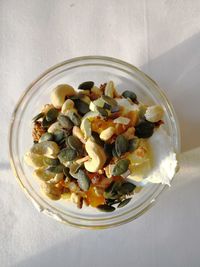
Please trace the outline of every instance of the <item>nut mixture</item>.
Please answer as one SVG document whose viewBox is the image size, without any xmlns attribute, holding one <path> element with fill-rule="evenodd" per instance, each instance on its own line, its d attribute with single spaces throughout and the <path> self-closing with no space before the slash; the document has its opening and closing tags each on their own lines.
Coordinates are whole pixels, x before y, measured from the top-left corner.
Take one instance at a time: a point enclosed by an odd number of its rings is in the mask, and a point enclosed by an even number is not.
<svg viewBox="0 0 200 267">
<path fill-rule="evenodd" d="M 51 93 L 51 104 L 47 104 L 42 108 L 40 113 L 33 118 L 33 130 L 32 134 L 34 143 L 30 150 L 25 154 L 25 162 L 30 166 L 34 168 L 33 174 L 41 181 L 41 188 L 45 195 L 53 200 L 65 199 L 70 200 L 76 204 L 78 208 L 89 205 L 105 212 L 111 212 L 128 204 L 134 194 L 139 191 L 135 184 L 126 178 L 150 158 L 150 150 L 147 139 L 152 136 L 155 128 L 162 124 L 163 108 L 157 105 L 148 107 L 139 102 L 136 95 L 133 91 L 126 90 L 121 95 L 117 91 L 114 82 L 110 81 L 97 87 L 92 81 L 86 81 L 79 85 L 76 91 L 72 86 L 65 84 L 58 85 Z M 122 101 L 126 101 L 124 106 Z"/>
</svg>

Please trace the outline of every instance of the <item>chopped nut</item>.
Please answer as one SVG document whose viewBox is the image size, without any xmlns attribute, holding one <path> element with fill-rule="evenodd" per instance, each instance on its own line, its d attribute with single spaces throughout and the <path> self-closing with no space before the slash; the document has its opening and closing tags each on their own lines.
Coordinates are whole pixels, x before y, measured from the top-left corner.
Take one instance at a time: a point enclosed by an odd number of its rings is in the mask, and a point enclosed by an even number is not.
<svg viewBox="0 0 200 267">
<path fill-rule="evenodd" d="M 32 136 L 34 141 L 39 141 L 40 137 L 46 132 L 44 128 L 42 127 L 41 122 L 37 122 L 39 121 L 35 122 L 33 128 L 32 132 Z"/>
</svg>

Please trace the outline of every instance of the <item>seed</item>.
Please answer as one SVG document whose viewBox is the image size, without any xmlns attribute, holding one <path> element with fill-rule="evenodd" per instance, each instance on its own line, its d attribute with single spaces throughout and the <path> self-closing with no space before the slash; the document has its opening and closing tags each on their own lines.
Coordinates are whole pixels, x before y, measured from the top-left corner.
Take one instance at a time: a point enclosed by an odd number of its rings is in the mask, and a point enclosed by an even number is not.
<svg viewBox="0 0 200 267">
<path fill-rule="evenodd" d="M 81 115 L 83 115 L 90 111 L 89 106 L 88 104 L 83 101 L 79 99 L 75 100 L 74 99 L 75 106 L 78 111 Z"/>
<path fill-rule="evenodd" d="M 76 136 L 72 136 L 72 135 L 68 137 L 67 142 L 71 148 L 78 151 L 82 150 L 82 143 Z"/>
<path fill-rule="evenodd" d="M 96 109 L 100 115 L 104 117 L 108 117 L 108 113 L 104 108 L 96 106 Z"/>
<path fill-rule="evenodd" d="M 132 193 L 136 186 L 133 184 L 129 182 L 125 182 L 125 184 L 124 182 L 118 190 L 118 194 L 119 193 L 123 195 L 129 194 Z"/>
<path fill-rule="evenodd" d="M 68 116 L 71 121 L 72 121 L 75 126 L 80 126 L 81 122 L 81 117 L 77 114 L 74 112 L 68 112 L 67 116 Z"/>
<path fill-rule="evenodd" d="M 119 157 L 123 154 L 128 151 L 128 140 L 122 135 L 118 135 L 115 142 L 115 147 L 116 153 Z"/>
<path fill-rule="evenodd" d="M 73 178 L 70 173 L 70 169 L 68 167 L 64 167 L 63 170 L 63 172 L 66 177 L 65 182 L 66 180 L 69 181 L 72 179 L 73 179 Z"/>
<path fill-rule="evenodd" d="M 114 144 L 110 144 L 106 143 L 104 145 L 104 150 L 106 154 L 110 157 L 112 156 L 112 151 Z"/>
<path fill-rule="evenodd" d="M 113 176 L 118 176 L 126 172 L 128 169 L 130 162 L 128 159 L 121 159 L 123 160 L 119 160 L 115 166 L 113 170 Z"/>
<path fill-rule="evenodd" d="M 129 141 L 129 146 L 128 151 L 132 152 L 137 149 L 137 148 L 139 144 L 139 138 L 135 137 L 134 138 L 129 140 L 128 143 Z"/>
<path fill-rule="evenodd" d="M 119 157 L 116 151 L 116 148 L 114 146 L 112 149 L 112 156 L 118 158 Z"/>
<path fill-rule="evenodd" d="M 65 133 L 63 130 L 56 130 L 53 135 L 54 137 L 54 141 L 58 144 L 64 143 L 63 142 L 65 139 L 66 138 Z"/>
<path fill-rule="evenodd" d="M 152 136 L 153 135 L 154 127 L 155 126 L 154 123 L 152 123 L 147 121 L 143 121 L 141 122 L 136 126 L 135 131 L 135 135 L 140 138 L 148 138 Z"/>
<path fill-rule="evenodd" d="M 94 82 L 92 81 L 88 81 L 81 83 L 78 87 L 78 89 L 85 90 L 92 90 L 90 89 L 94 86 Z"/>
<path fill-rule="evenodd" d="M 128 204 L 130 202 L 131 198 L 128 198 L 122 201 L 118 204 L 117 208 L 121 208 Z"/>
<path fill-rule="evenodd" d="M 42 112 L 38 114 L 34 117 L 33 116 L 32 122 L 34 122 L 40 119 L 41 118 L 43 118 L 45 114 Z"/>
<path fill-rule="evenodd" d="M 94 140 L 95 143 L 103 147 L 104 145 L 104 141 L 100 139 L 99 134 L 96 132 L 92 132 L 92 136 Z M 105 151 L 105 148 L 104 149 Z"/>
<path fill-rule="evenodd" d="M 63 171 L 63 165 L 59 164 L 61 165 L 53 166 L 51 166 L 47 168 L 48 173 L 49 172 L 56 173 L 62 173 Z"/>
<path fill-rule="evenodd" d="M 80 188 L 84 191 L 87 191 L 89 189 L 90 185 L 91 182 L 89 178 L 85 173 L 84 171 L 80 169 L 78 172 L 78 184 Z"/>
<path fill-rule="evenodd" d="M 50 122 L 55 122 L 57 118 L 59 112 L 58 111 L 56 108 L 53 108 L 49 110 L 46 115 L 46 120 Z"/>
<path fill-rule="evenodd" d="M 97 207 L 100 211 L 105 212 L 113 212 L 115 209 L 115 207 L 105 204 L 101 204 L 103 205 L 98 205 Z"/>
<path fill-rule="evenodd" d="M 71 130 L 73 127 L 73 123 L 72 122 L 67 116 L 63 115 L 59 115 L 58 118 L 58 120 L 62 127 L 68 130 Z"/>
<path fill-rule="evenodd" d="M 136 101 L 137 103 L 137 97 L 135 93 L 131 91 L 127 90 L 123 92 L 122 95 L 123 97 L 128 98 L 130 98 L 134 103 Z"/>
<path fill-rule="evenodd" d="M 120 108 L 117 104 L 115 107 L 114 105 L 111 109 L 111 113 L 114 113 L 119 111 L 120 109 Z"/>
<path fill-rule="evenodd" d="M 44 117 L 42 121 L 42 126 L 43 128 L 47 128 L 53 123 L 51 122 L 46 120 L 46 117 Z"/>
<path fill-rule="evenodd" d="M 118 190 L 119 185 L 120 184 L 114 181 L 112 181 L 110 185 L 105 189 L 104 193 L 104 197 L 107 199 L 113 199 L 111 200 L 116 199 L 118 198 L 117 188 Z"/>
<path fill-rule="evenodd" d="M 73 149 L 69 148 L 65 148 L 63 149 L 62 149 L 60 153 L 59 152 L 58 157 L 61 163 L 64 163 L 68 161 L 73 161 L 77 156 L 77 152 Z"/>
<path fill-rule="evenodd" d="M 103 108 L 106 109 L 111 110 L 111 106 L 109 104 L 105 103 L 104 104 Z"/>
<path fill-rule="evenodd" d="M 43 161 L 46 165 L 55 166 L 59 165 L 60 161 L 58 159 L 48 158 L 49 157 L 44 157 Z"/>
<path fill-rule="evenodd" d="M 101 98 L 105 101 L 104 102 L 113 107 L 113 106 L 117 106 L 118 105 L 115 99 L 112 98 L 108 96 L 104 95 L 103 94 Z"/>
<path fill-rule="evenodd" d="M 40 137 L 39 142 L 48 141 L 53 141 L 54 137 L 53 134 L 47 132 L 45 133 Z"/>
</svg>

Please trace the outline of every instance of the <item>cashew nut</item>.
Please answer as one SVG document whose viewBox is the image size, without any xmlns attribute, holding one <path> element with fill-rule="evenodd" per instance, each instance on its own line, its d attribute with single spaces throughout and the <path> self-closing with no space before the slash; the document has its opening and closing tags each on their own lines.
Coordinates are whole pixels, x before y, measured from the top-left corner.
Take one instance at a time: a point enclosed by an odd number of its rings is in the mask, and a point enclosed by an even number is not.
<svg viewBox="0 0 200 267">
<path fill-rule="evenodd" d="M 53 123 L 48 129 L 48 132 L 51 133 L 53 133 L 57 130 L 62 130 L 62 127 L 59 122 L 57 122 Z"/>
<path fill-rule="evenodd" d="M 82 131 L 84 134 L 84 138 L 86 139 L 90 137 L 91 135 L 91 123 L 89 119 L 87 118 L 86 118 L 82 120 L 80 127 Z"/>
<path fill-rule="evenodd" d="M 164 112 L 162 107 L 158 105 L 156 105 L 148 107 L 145 113 L 145 117 L 148 121 L 152 122 L 156 122 L 162 119 L 163 115 Z"/>
<path fill-rule="evenodd" d="M 45 142 L 38 143 L 33 145 L 31 149 L 30 148 L 30 152 L 35 154 L 40 155 L 51 157 L 56 157 L 59 152 L 59 147 L 56 142 L 50 141 L 43 141 Z"/>
<path fill-rule="evenodd" d="M 74 103 L 71 99 L 67 99 L 62 106 L 61 113 L 65 114 L 66 112 L 74 107 Z"/>
<path fill-rule="evenodd" d="M 64 102 L 66 97 L 75 95 L 76 93 L 73 87 L 67 84 L 60 84 L 52 91 L 51 96 L 51 101 L 55 108 L 61 108 Z"/>
<path fill-rule="evenodd" d="M 133 127 L 129 127 L 131 128 L 128 128 L 126 132 L 123 133 L 123 136 L 129 140 L 133 138 L 135 133 L 135 128 Z"/>
<path fill-rule="evenodd" d="M 29 152 L 27 152 L 24 156 L 24 160 L 26 164 L 30 166 L 35 168 L 39 168 L 44 166 L 43 157 L 44 159 L 43 155 L 40 155 Z"/>
<path fill-rule="evenodd" d="M 105 141 L 109 140 L 113 135 L 115 132 L 115 128 L 111 126 L 112 127 L 109 127 L 101 132 L 100 135 L 100 139 L 104 140 Z"/>
<path fill-rule="evenodd" d="M 76 126 L 74 126 L 72 132 L 73 135 L 76 136 L 84 145 L 86 142 L 84 138 L 84 135 L 80 128 Z"/>
<path fill-rule="evenodd" d="M 86 151 L 90 157 L 91 159 L 88 161 L 84 163 L 85 168 L 89 171 L 91 172 L 95 172 L 102 168 L 106 160 L 106 156 L 104 151 L 103 148 L 94 142 L 89 138 L 86 143 L 85 146 Z"/>
</svg>

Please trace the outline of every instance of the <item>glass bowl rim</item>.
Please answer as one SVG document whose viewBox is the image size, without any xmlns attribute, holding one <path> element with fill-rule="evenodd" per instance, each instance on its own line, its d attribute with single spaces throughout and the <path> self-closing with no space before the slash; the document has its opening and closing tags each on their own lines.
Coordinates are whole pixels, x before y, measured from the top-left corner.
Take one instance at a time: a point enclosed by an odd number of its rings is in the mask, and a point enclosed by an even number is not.
<svg viewBox="0 0 200 267">
<path fill-rule="evenodd" d="M 12 138 L 13 126 L 15 119 L 17 113 L 21 103 L 31 89 L 36 84 L 46 76 L 56 69 L 69 64 L 74 63 L 90 60 L 94 61 L 97 60 L 102 61 L 106 61 L 108 65 L 109 62 L 121 65 L 137 73 L 147 82 L 152 84 L 156 91 L 162 97 L 169 108 L 171 113 L 172 114 L 176 124 L 175 126 L 177 139 L 175 151 L 178 160 L 180 152 L 180 130 L 178 120 L 175 112 L 173 108 L 165 94 L 154 80 L 142 71 L 133 65 L 122 60 L 111 57 L 95 55 L 88 56 L 84 56 L 72 58 L 61 62 L 52 66 L 45 71 L 29 84 L 22 94 L 17 103 L 12 114 L 11 119 L 9 130 L 9 137 L 8 135 L 9 143 L 9 155 L 11 167 L 14 174 L 18 182 L 25 193 L 25 194 L 39 211 L 46 211 L 41 208 L 41 204 L 37 200 L 32 197 L 27 189 L 24 185 L 17 171 L 17 167 L 14 162 L 12 150 Z M 74 226 L 79 228 L 94 229 L 102 229 L 120 225 L 126 223 L 135 219 L 150 209 L 160 195 L 168 186 L 160 184 L 159 189 L 154 192 L 153 199 L 141 210 L 135 214 L 129 217 L 113 223 L 102 225 L 85 225 L 77 223 L 72 222 L 66 219 L 58 219 L 56 218 L 57 214 L 52 211 L 50 213 L 44 212 L 47 215 L 54 218 L 65 224 Z"/>
</svg>

